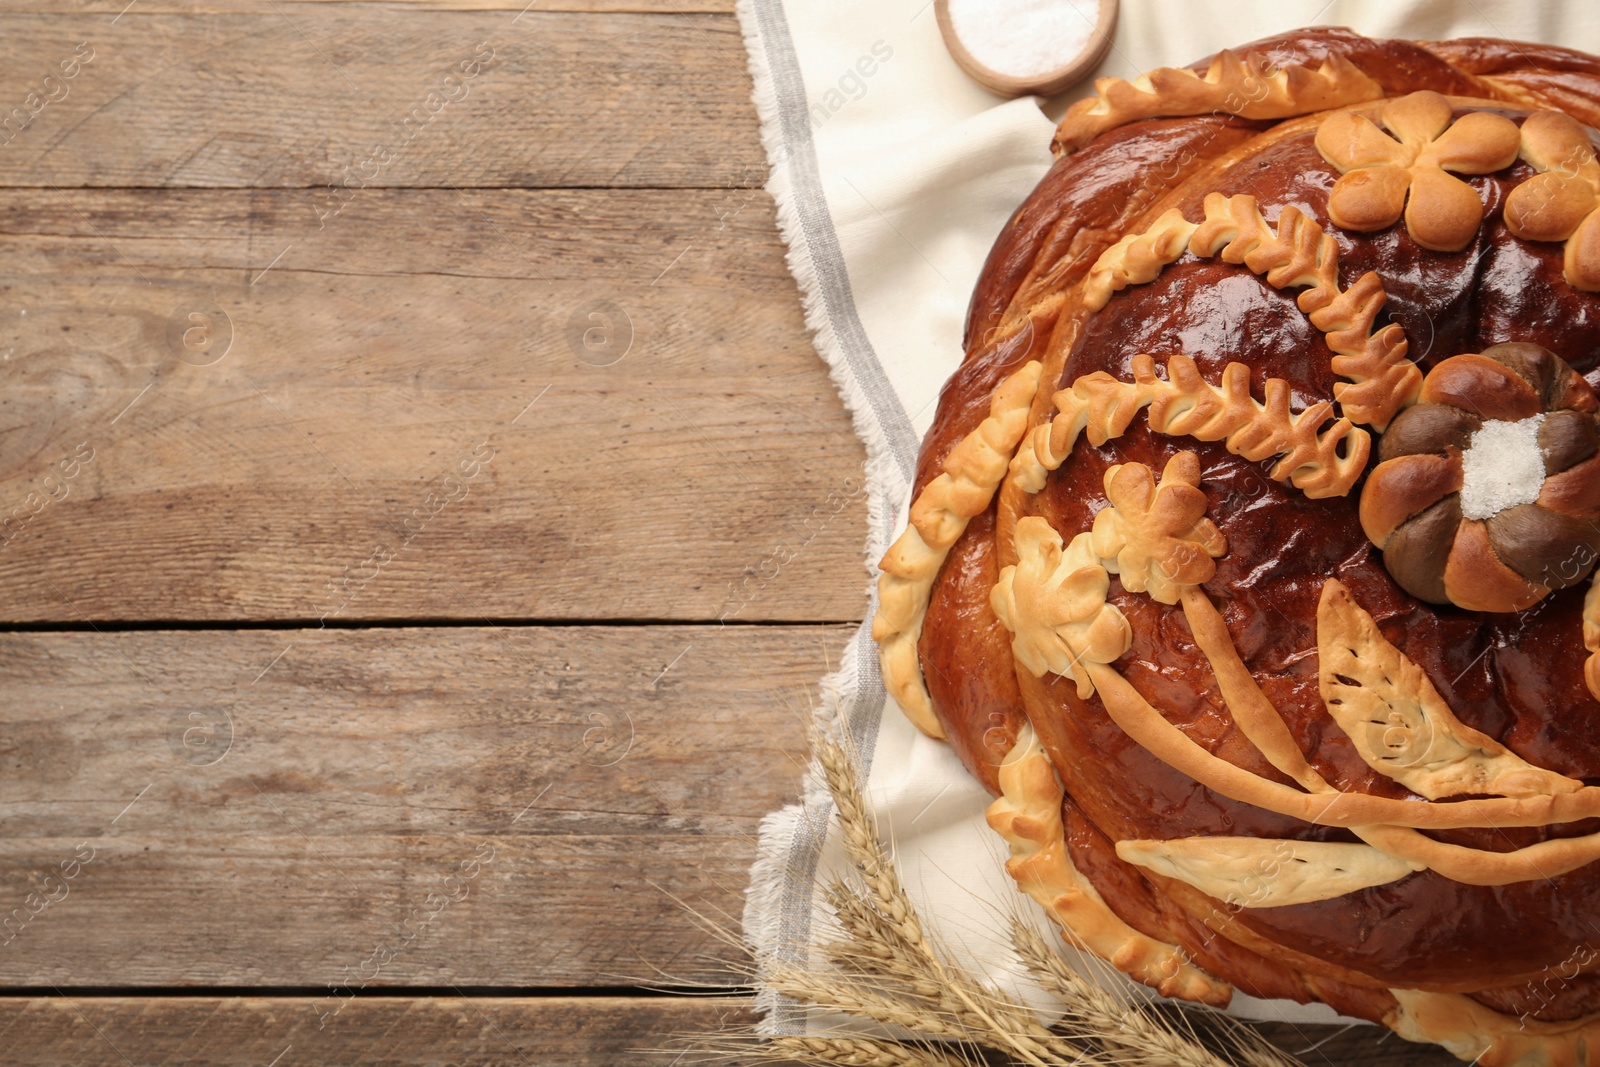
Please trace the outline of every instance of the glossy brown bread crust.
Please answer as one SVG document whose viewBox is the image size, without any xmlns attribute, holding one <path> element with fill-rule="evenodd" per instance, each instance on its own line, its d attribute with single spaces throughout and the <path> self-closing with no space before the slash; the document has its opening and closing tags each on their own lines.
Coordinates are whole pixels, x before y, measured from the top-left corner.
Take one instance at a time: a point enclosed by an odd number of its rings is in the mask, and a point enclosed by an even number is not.
<svg viewBox="0 0 1600 1067">
<path fill-rule="evenodd" d="M 1220 835 L 1348 841 L 1349 832 L 1306 824 L 1215 795 L 1133 743 L 1107 716 L 1099 699 L 1018 670 L 989 599 L 999 568 L 993 506 L 956 541 L 934 586 L 918 649 L 934 710 L 964 764 L 995 793 L 997 765 L 1030 718 L 1068 791 L 1068 843 L 1074 860 L 1123 919 L 1143 933 L 1179 944 L 1206 970 L 1256 995 L 1319 998 L 1371 1019 L 1389 1010 L 1391 986 L 1470 993 L 1501 1012 L 1562 1020 L 1600 1011 L 1600 983 L 1582 976 L 1552 994 L 1543 979 L 1595 932 L 1590 920 L 1600 913 L 1600 864 L 1559 877 L 1494 888 L 1463 885 L 1430 872 L 1320 902 L 1261 909 L 1232 909 L 1118 860 L 1110 840 Z M 970 304 L 964 363 L 946 386 L 919 462 L 917 492 L 937 473 L 948 450 L 985 417 L 995 384 L 1032 358 L 1053 374 L 1040 396 L 1097 370 L 1127 381 L 1133 353 L 1189 353 L 1211 382 L 1230 359 L 1250 363 L 1254 394 L 1269 375 L 1290 381 L 1297 410 L 1333 393 L 1328 344 L 1286 293 L 1240 267 L 1185 255 L 1151 282 L 1123 290 L 1098 314 L 1084 314 L 1071 292 L 1103 251 L 1171 206 L 1196 219 L 1206 191 L 1255 195 L 1270 223 L 1284 204 L 1324 220 L 1335 173 L 1312 146 L 1313 123 L 1210 116 L 1129 122 L 1062 156 L 997 239 Z M 1159 436 L 1138 419 L 1124 436 L 1098 449 L 1081 440 L 1068 464 L 1022 506 L 1065 533 L 1088 529 L 1106 500 L 1101 478 L 1110 464 L 1138 460 L 1158 470 L 1180 449 L 1199 454 L 1208 511 L 1229 542 L 1205 591 L 1219 607 L 1242 657 L 1316 769 L 1338 788 L 1404 799 L 1411 793 L 1370 769 L 1324 712 L 1316 685 L 1316 598 L 1326 578 L 1341 579 L 1397 647 L 1425 670 L 1459 718 L 1536 764 L 1583 780 L 1600 778 L 1600 705 L 1584 686 L 1580 587 L 1555 593 L 1528 612 L 1493 617 L 1420 602 L 1396 586 L 1360 527 L 1357 491 L 1336 500 L 1310 500 L 1217 444 Z M 1403 225 L 1355 240 L 1339 232 L 1341 278 L 1379 270 L 1389 294 L 1388 315 L 1405 328 L 1420 367 L 1509 340 L 1542 344 L 1600 385 L 1600 300 L 1563 283 L 1560 246 L 1538 246 L 1511 236 L 1499 219 L 1504 197 L 1533 171 L 1524 163 L 1472 182 L 1488 203 L 1485 222 L 1465 251 L 1441 255 L 1416 248 Z M 1592 126 L 1600 122 L 1600 61 L 1558 49 L 1480 40 L 1427 43 L 1369 40 L 1341 30 L 1269 38 L 1241 51 L 1347 58 L 1394 96 L 1420 89 L 1501 102 L 1514 122 L 1530 107 L 1559 107 Z M 1272 780 L 1285 781 L 1241 735 L 1218 698 L 1180 610 L 1125 591 L 1113 579 L 1111 600 L 1132 623 L 1133 648 L 1115 665 L 1154 705 L 1214 753 Z M 1493 851 L 1597 829 L 1582 822 L 1543 828 L 1438 831 L 1434 837 Z"/>
<path fill-rule="evenodd" d="M 920 454 L 915 493 L 937 474 L 951 447 L 986 416 L 993 387 L 1027 361 L 1042 358 L 1050 344 L 1063 291 L 1080 281 L 1099 255 L 1114 243 L 1153 196 L 1147 179 L 1175 151 L 1191 151 L 1200 159 L 1223 155 L 1262 129 L 1265 124 L 1223 119 L 1151 121 L 1110 135 L 1084 151 L 1059 158 L 1033 194 L 1014 214 L 989 255 L 968 315 L 966 361 L 943 387 L 934 424 Z M 952 745 L 992 794 L 997 792 L 995 769 L 1013 743 L 1023 719 L 1009 652 L 1009 638 L 989 607 L 988 597 L 996 579 L 992 517 L 976 519 L 951 550 L 943 573 L 964 578 L 936 584 L 919 650 L 929 691 Z M 984 644 L 986 653 L 974 659 L 971 650 L 928 637 L 932 633 L 972 633 Z M 996 339 L 1005 313 L 1012 306 L 1019 308 L 1006 333 Z"/>
</svg>

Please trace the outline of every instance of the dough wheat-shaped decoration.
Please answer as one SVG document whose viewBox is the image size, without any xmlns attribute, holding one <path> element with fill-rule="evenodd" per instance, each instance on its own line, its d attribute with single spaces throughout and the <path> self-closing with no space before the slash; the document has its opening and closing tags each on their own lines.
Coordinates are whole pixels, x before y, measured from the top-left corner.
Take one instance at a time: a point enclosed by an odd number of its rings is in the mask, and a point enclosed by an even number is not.
<svg viewBox="0 0 1600 1067">
<path fill-rule="evenodd" d="M 1600 952 L 1579 956 L 1600 897 L 1600 705 L 1600 401 L 1600 295 L 1600 163 L 1600 58 L 1503 42 L 1377 42 L 1343 31 L 1303 31 L 1130 82 L 1105 82 L 1061 122 L 1053 169 L 1000 237 L 971 302 L 967 358 L 943 394 L 924 452 L 935 458 L 983 443 L 983 464 L 925 465 L 905 534 L 886 557 L 877 634 L 888 688 L 922 730 L 945 739 L 996 798 L 988 820 L 1010 845 L 1012 875 L 1062 926 L 1063 936 L 1166 995 L 1219 1005 L 1233 991 L 1326 1004 L 1491 1067 L 1582 1064 L 1600 1044 Z"/>
<path fill-rule="evenodd" d="M 1188 252 L 1199 257 L 1217 257 L 1227 263 L 1244 265 L 1276 288 L 1306 287 L 1295 303 L 1326 336 L 1333 372 L 1351 380 L 1334 384 L 1334 396 L 1351 420 L 1383 430 L 1395 413 L 1416 400 L 1423 375 L 1407 357 L 1408 345 L 1402 328 L 1393 323 L 1373 331 L 1387 298 L 1379 275 L 1367 271 L 1347 291 L 1338 287 L 1338 242 L 1291 204 L 1281 210 L 1276 233 L 1265 219 L 1252 195 L 1228 196 L 1215 192 L 1205 195 L 1203 222 L 1191 223 L 1174 208 L 1161 215 L 1150 229 L 1124 237 L 1096 260 L 1083 290 L 1083 302 L 1090 310 L 1102 309 L 1116 290 L 1154 280 L 1164 268 Z"/>
<path fill-rule="evenodd" d="M 1250 368 L 1243 363 L 1231 362 L 1223 369 L 1220 386 L 1213 386 L 1202 378 L 1193 359 L 1181 354 L 1167 358 L 1167 379 L 1158 378 L 1154 358 L 1142 352 L 1132 360 L 1133 382 L 1121 382 L 1100 371 L 1077 379 L 1071 388 L 1056 393 L 1053 400 L 1059 412 L 1048 443 L 1053 455 L 1065 455 L 1082 429 L 1097 446 L 1122 435 L 1140 410 L 1149 407 L 1148 424 L 1159 433 L 1223 442 L 1229 451 L 1250 461 L 1275 460 L 1268 476 L 1275 480 L 1289 480 L 1312 498 L 1347 494 L 1361 474 L 1370 452 L 1370 436 L 1342 417 L 1323 427 L 1332 416 L 1333 404 L 1323 401 L 1295 414 L 1290 408 L 1290 386 L 1284 379 L 1267 379 L 1264 401 L 1254 400 L 1249 389 Z M 1055 428 L 1060 427 L 1062 449 L 1056 450 Z"/>
</svg>

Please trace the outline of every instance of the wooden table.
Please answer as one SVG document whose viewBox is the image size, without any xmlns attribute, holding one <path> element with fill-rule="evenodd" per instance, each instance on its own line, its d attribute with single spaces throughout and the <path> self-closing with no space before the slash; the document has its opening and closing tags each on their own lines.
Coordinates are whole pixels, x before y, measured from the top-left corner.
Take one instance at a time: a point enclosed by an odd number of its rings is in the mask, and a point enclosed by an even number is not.
<svg viewBox="0 0 1600 1067">
<path fill-rule="evenodd" d="M 796 795 L 808 702 L 864 607 L 862 450 L 807 335 L 768 197 L 739 28 L 727 0 L 440 0 L 407 4 L 255 0 L 2 0 L 0 11 L 0 490 L 0 917 L 0 1059 L 7 1063 L 669 1064 L 684 1046 L 671 1036 L 747 1017 L 738 953 L 695 923 L 690 908 L 736 925 L 759 817 Z M 1349 1062 L 1423 1063 L 1396 1039 Z M 692 999 L 652 991 L 704 985 L 722 996 Z"/>
</svg>

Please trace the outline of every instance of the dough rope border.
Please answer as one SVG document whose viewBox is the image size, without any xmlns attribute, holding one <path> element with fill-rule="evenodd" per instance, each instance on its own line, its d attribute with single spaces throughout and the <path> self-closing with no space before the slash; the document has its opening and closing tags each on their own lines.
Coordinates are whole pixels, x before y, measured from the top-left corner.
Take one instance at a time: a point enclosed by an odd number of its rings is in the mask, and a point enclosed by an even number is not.
<svg viewBox="0 0 1600 1067">
<path fill-rule="evenodd" d="M 1007 469 L 1008 462 L 1026 428 L 1027 415 L 1038 386 L 1042 365 L 1033 360 L 1004 380 L 994 391 L 989 416 L 955 446 L 944 462 L 944 472 L 929 482 L 911 505 L 909 525 L 880 560 L 879 601 L 872 628 L 886 687 L 917 728 L 935 739 L 945 736 L 931 703 L 921 671 L 917 645 L 933 584 L 945 558 L 972 518 L 986 510 Z"/>
<path fill-rule="evenodd" d="M 1286 118 L 1383 97 L 1379 84 L 1342 54 L 1334 53 L 1314 68 L 1309 63 L 1271 67 L 1259 52 L 1240 54 L 1225 49 L 1217 54 L 1203 76 L 1184 68 L 1156 68 L 1131 81 L 1118 78 L 1096 79 L 1096 97 L 1074 103 L 1058 126 L 1051 149 L 1058 155 L 1083 146 L 1102 132 L 1143 118 L 1188 116 L 1221 113 L 1248 119 Z"/>
<path fill-rule="evenodd" d="M 1070 942 L 1096 955 L 1129 976 L 1168 996 L 1223 1007 L 1231 1000 L 1232 988 L 1186 961 L 1182 949 L 1139 933 L 1115 914 L 1094 887 L 1073 865 L 1066 848 L 1061 812 L 1064 794 L 1051 763 L 1030 726 L 1026 726 L 1002 763 L 998 776 L 1003 794 L 989 805 L 985 816 L 989 824 L 1008 843 L 1012 857 L 1005 862 L 1008 873 L 1060 925 Z"/>
</svg>

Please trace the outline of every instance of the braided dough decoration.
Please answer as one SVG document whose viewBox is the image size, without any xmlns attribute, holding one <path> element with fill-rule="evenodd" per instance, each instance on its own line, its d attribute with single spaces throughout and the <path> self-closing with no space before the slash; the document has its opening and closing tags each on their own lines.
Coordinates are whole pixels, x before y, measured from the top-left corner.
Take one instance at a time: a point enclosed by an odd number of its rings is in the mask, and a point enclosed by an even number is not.
<svg viewBox="0 0 1600 1067">
<path fill-rule="evenodd" d="M 1205 218 L 1201 223 L 1189 223 L 1175 208 L 1165 212 L 1147 230 L 1123 238 L 1100 256 L 1082 286 L 1083 301 L 1090 310 L 1102 309 L 1116 290 L 1151 281 L 1186 251 L 1202 259 L 1220 255 L 1223 262 L 1242 264 L 1276 288 L 1307 287 L 1297 298 L 1297 305 L 1326 336 L 1334 373 L 1351 381 L 1334 383 L 1334 397 L 1350 420 L 1383 431 L 1397 412 L 1415 402 L 1421 387 L 1422 373 L 1407 357 L 1408 345 L 1402 327 L 1393 322 L 1374 334 L 1372 327 L 1387 298 L 1378 274 L 1368 271 L 1347 290 L 1340 290 L 1337 277 L 1338 242 L 1291 204 L 1281 209 L 1276 234 L 1261 214 L 1254 196 L 1209 193 L 1203 203 Z"/>
<path fill-rule="evenodd" d="M 944 462 L 945 472 L 927 484 L 911 506 L 909 525 L 880 561 L 879 604 L 871 631 L 878 646 L 885 687 L 916 726 L 934 739 L 945 737 L 926 690 L 916 648 L 934 580 L 951 546 L 961 535 L 970 519 L 986 510 L 1007 469 L 1009 459 L 1026 428 L 1027 416 L 1043 368 L 1039 362 L 1030 362 L 1006 379 L 994 392 L 989 417 L 959 442 Z"/>
<path fill-rule="evenodd" d="M 1168 996 L 1224 1007 L 1231 1001 L 1232 987 L 1213 978 L 1189 963 L 1180 949 L 1137 932 L 1111 910 L 1094 886 L 1076 869 L 1067 853 L 1061 813 L 1064 794 L 1051 763 L 1030 726 L 1025 726 L 999 770 L 1002 795 L 987 808 L 986 822 L 1009 843 L 1011 855 L 1005 866 L 1020 888 L 1039 903 L 1059 925 L 1070 941 L 1107 961 L 1122 972 Z"/>
<path fill-rule="evenodd" d="M 1119 78 L 1096 79 L 1096 97 L 1075 102 L 1058 125 L 1051 150 L 1058 155 L 1080 148 L 1102 132 L 1142 118 L 1225 113 L 1247 119 L 1285 118 L 1383 97 L 1380 85 L 1341 54 L 1332 54 L 1314 69 L 1304 64 L 1271 68 L 1258 52 L 1240 55 L 1225 49 L 1216 55 L 1203 77 L 1188 69 L 1164 67 L 1146 73 L 1130 82 Z"/>
</svg>

